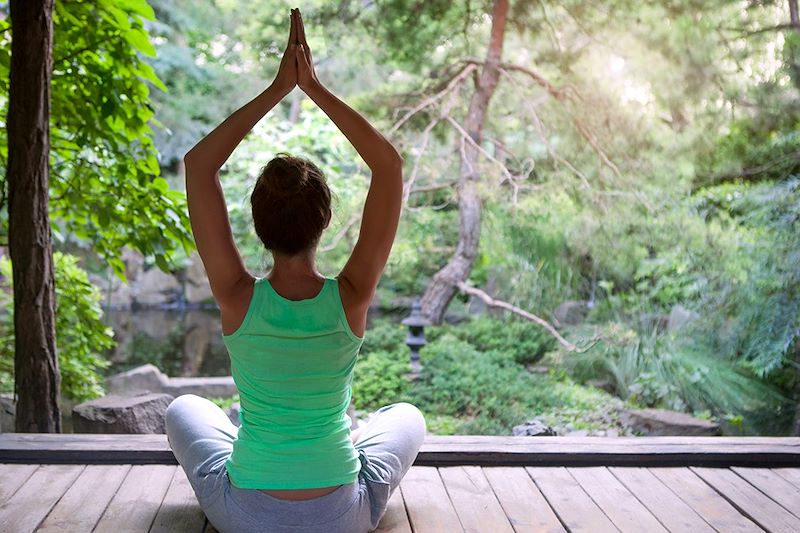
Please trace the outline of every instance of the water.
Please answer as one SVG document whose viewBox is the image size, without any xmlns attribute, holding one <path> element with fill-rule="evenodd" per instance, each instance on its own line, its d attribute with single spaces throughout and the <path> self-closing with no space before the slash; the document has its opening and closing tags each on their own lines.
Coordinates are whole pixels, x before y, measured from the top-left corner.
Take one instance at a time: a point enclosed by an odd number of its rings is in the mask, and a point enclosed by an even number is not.
<svg viewBox="0 0 800 533">
<path fill-rule="evenodd" d="M 170 377 L 219 376 L 230 375 L 230 363 L 228 354 L 221 338 L 221 327 L 219 310 L 195 310 L 181 311 L 152 309 L 133 311 L 106 311 L 106 321 L 114 331 L 117 344 L 106 356 L 112 363 L 106 370 L 106 375 L 115 374 L 148 363 L 153 364 Z"/>
</svg>

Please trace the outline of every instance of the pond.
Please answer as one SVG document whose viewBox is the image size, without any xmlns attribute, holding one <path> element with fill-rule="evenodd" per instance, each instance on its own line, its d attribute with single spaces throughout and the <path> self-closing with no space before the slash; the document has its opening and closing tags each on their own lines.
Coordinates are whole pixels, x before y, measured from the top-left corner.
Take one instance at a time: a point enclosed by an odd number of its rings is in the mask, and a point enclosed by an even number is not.
<svg viewBox="0 0 800 533">
<path fill-rule="evenodd" d="M 118 373 L 150 362 L 170 377 L 219 376 L 230 375 L 230 363 L 227 351 L 222 341 L 219 310 L 190 310 L 184 311 L 149 309 L 133 311 L 106 311 L 107 324 L 114 330 L 117 345 L 106 355 L 112 364 L 105 370 L 107 375 Z"/>
<path fill-rule="evenodd" d="M 105 355 L 112 364 L 104 371 L 107 376 L 149 363 L 153 364 L 170 377 L 201 377 L 230 375 L 230 362 L 227 350 L 222 341 L 220 314 L 217 309 L 201 310 L 172 310 L 146 309 L 133 311 L 105 310 L 106 322 L 114 331 L 116 346 Z M 385 312 L 369 313 L 367 324 L 368 329 L 376 316 L 391 317 L 399 322 L 404 316 Z"/>
</svg>

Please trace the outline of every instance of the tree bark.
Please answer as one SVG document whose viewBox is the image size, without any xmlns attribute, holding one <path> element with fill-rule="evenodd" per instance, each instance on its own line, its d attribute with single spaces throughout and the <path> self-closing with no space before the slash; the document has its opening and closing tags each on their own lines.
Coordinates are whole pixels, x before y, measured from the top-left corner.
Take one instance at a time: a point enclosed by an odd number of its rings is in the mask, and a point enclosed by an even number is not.
<svg viewBox="0 0 800 533">
<path fill-rule="evenodd" d="M 791 25 L 798 31 L 800 31 L 800 16 L 798 13 L 798 0 L 788 0 L 789 2 L 790 17 Z"/>
<path fill-rule="evenodd" d="M 457 291 L 457 284 L 467 280 L 479 250 L 479 246 L 482 205 L 477 186 L 480 176 L 477 172 L 479 152 L 472 143 L 467 143 L 459 136 L 458 142 L 461 155 L 460 171 L 457 186 L 459 205 L 459 241 L 454 255 L 448 263 L 433 276 L 421 300 L 422 311 L 433 324 L 441 324 L 446 310 Z M 500 72 L 498 67 L 501 60 L 508 8 L 508 0 L 494 0 L 491 34 L 486 61 L 476 83 L 475 91 L 470 102 L 464 125 L 464 129 L 475 143 L 480 144 L 487 111 L 499 79 Z"/>
<path fill-rule="evenodd" d="M 9 223 L 9 251 L 12 262 L 14 295 L 15 358 L 16 428 L 17 432 L 60 432 L 61 424 L 58 404 L 60 381 L 55 338 L 55 309 L 54 278 L 48 200 L 49 182 L 49 145 L 50 75 L 52 64 L 53 0 L 12 0 L 10 4 L 11 29 L 12 33 L 9 102 L 7 122 L 8 151 Z"/>
</svg>

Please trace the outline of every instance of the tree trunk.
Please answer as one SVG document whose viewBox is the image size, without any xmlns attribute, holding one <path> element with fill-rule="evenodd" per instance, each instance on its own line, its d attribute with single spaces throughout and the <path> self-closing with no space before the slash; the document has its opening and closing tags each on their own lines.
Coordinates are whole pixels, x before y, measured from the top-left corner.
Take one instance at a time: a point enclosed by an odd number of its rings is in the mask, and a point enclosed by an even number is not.
<svg viewBox="0 0 800 533">
<path fill-rule="evenodd" d="M 445 267 L 435 274 L 428 286 L 421 302 L 422 311 L 433 324 L 441 324 L 446 310 L 456 292 L 458 283 L 467 280 L 479 249 L 481 214 L 482 207 L 477 185 L 479 178 L 477 167 L 479 153 L 475 146 L 459 137 L 458 141 L 461 158 L 459 179 L 457 186 L 459 205 L 459 241 L 454 255 Z M 498 66 L 501 60 L 508 6 L 508 0 L 495 0 L 493 10 L 491 36 L 486 59 L 469 106 L 464 129 L 475 143 L 480 144 L 487 111 L 499 78 Z M 464 141 L 463 152 L 460 148 Z"/>
<path fill-rule="evenodd" d="M 789 0 L 789 4 L 790 16 L 791 25 L 798 31 L 800 31 L 800 16 L 798 13 L 798 0 Z"/>
<path fill-rule="evenodd" d="M 10 4 L 11 29 L 12 33 L 9 102 L 7 125 L 8 150 L 9 224 L 9 250 L 13 269 L 15 348 L 15 391 L 18 396 L 16 410 L 16 432 L 60 432 L 61 424 L 58 403 L 60 382 L 55 339 L 55 303 L 52 249 L 48 207 L 49 165 L 50 74 L 52 64 L 53 0 L 12 0 Z"/>
</svg>

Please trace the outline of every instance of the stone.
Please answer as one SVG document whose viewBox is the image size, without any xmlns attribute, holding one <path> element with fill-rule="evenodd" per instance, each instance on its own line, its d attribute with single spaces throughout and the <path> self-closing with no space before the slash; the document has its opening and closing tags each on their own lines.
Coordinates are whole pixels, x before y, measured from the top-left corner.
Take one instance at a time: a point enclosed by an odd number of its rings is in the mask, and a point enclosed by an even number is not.
<svg viewBox="0 0 800 533">
<path fill-rule="evenodd" d="M 568 432 L 566 436 L 571 437 L 585 437 L 589 436 L 589 430 L 583 429 L 579 430 L 576 430 Z"/>
<path fill-rule="evenodd" d="M 185 271 L 184 295 L 187 302 L 191 304 L 204 303 L 213 300 L 213 295 L 211 291 L 206 272 L 198 253 L 193 251 L 189 258 L 189 263 Z"/>
<path fill-rule="evenodd" d="M 146 306 L 154 306 L 162 304 L 174 303 L 179 299 L 182 289 L 181 285 L 174 276 L 163 272 L 157 268 L 151 268 L 143 273 L 135 283 L 133 290 L 134 301 L 139 305 Z"/>
<path fill-rule="evenodd" d="M 227 411 L 227 415 L 233 424 L 237 426 L 241 425 L 240 417 L 241 409 L 241 404 L 237 402 L 231 405 Z"/>
<path fill-rule="evenodd" d="M 155 366 L 151 364 L 145 364 L 130 370 L 116 374 L 106 378 L 106 388 L 109 392 L 114 393 L 147 392 L 161 392 L 164 385 L 168 378 Z"/>
<path fill-rule="evenodd" d="M 5 393 L 0 395 L 0 433 L 7 433 L 15 431 L 15 422 L 16 402 L 12 393 Z"/>
<path fill-rule="evenodd" d="M 198 374 L 208 353 L 212 338 L 217 332 L 218 317 L 202 312 L 193 312 L 185 314 L 184 325 L 183 355 L 180 373 L 183 376 L 193 376 Z"/>
<path fill-rule="evenodd" d="M 203 397 L 231 397 L 237 394 L 238 390 L 231 376 L 205 377 L 177 377 L 171 378 L 167 376 L 152 364 L 146 364 L 124 372 L 106 378 L 106 387 L 111 392 L 119 394 L 126 394 L 146 392 L 157 392 L 166 393 L 176 397 L 185 394 L 193 394 Z"/>
<path fill-rule="evenodd" d="M 646 409 L 636 410 L 621 409 L 619 413 L 622 424 L 634 432 L 638 432 L 650 436 L 715 436 L 721 434 L 721 429 L 719 424 L 709 421 L 696 418 L 684 413 L 661 409 Z"/>
<path fill-rule="evenodd" d="M 168 394 L 158 393 L 145 393 L 133 396 L 109 395 L 77 405 L 72 409 L 73 419 L 73 432 L 78 433 L 129 434 L 146 434 L 165 433 L 165 415 L 167 408 L 174 397 Z"/>
<path fill-rule="evenodd" d="M 161 390 L 166 393 L 171 394 L 177 397 L 184 394 L 193 394 L 204 397 L 231 397 L 239 393 L 231 376 L 219 376 L 217 377 L 178 377 L 168 378 Z"/>
<path fill-rule="evenodd" d="M 589 309 L 586 301 L 574 301 L 570 300 L 564 302 L 557 307 L 553 313 L 554 325 L 557 327 L 562 327 L 570 325 L 579 325 L 584 321 Z"/>
<path fill-rule="evenodd" d="M 144 255 L 139 251 L 129 247 L 123 247 L 121 255 L 121 259 L 125 265 L 125 275 L 127 280 L 132 281 L 137 280 L 142 273 L 144 268 Z"/>
<path fill-rule="evenodd" d="M 88 273 L 89 280 L 100 292 L 102 296 L 101 304 L 112 309 L 124 309 L 129 308 L 133 300 L 131 290 L 129 284 L 123 283 L 115 274 L 110 273 L 108 277 L 91 273 Z"/>
<path fill-rule="evenodd" d="M 514 426 L 512 430 L 514 436 L 556 436 L 557 434 L 555 430 L 538 420 L 529 420 L 525 424 Z"/>
<path fill-rule="evenodd" d="M 675 331 L 695 321 L 700 318 L 700 314 L 690 310 L 679 304 L 675 304 L 672 308 L 669 316 L 667 320 L 667 331 Z"/>
</svg>

